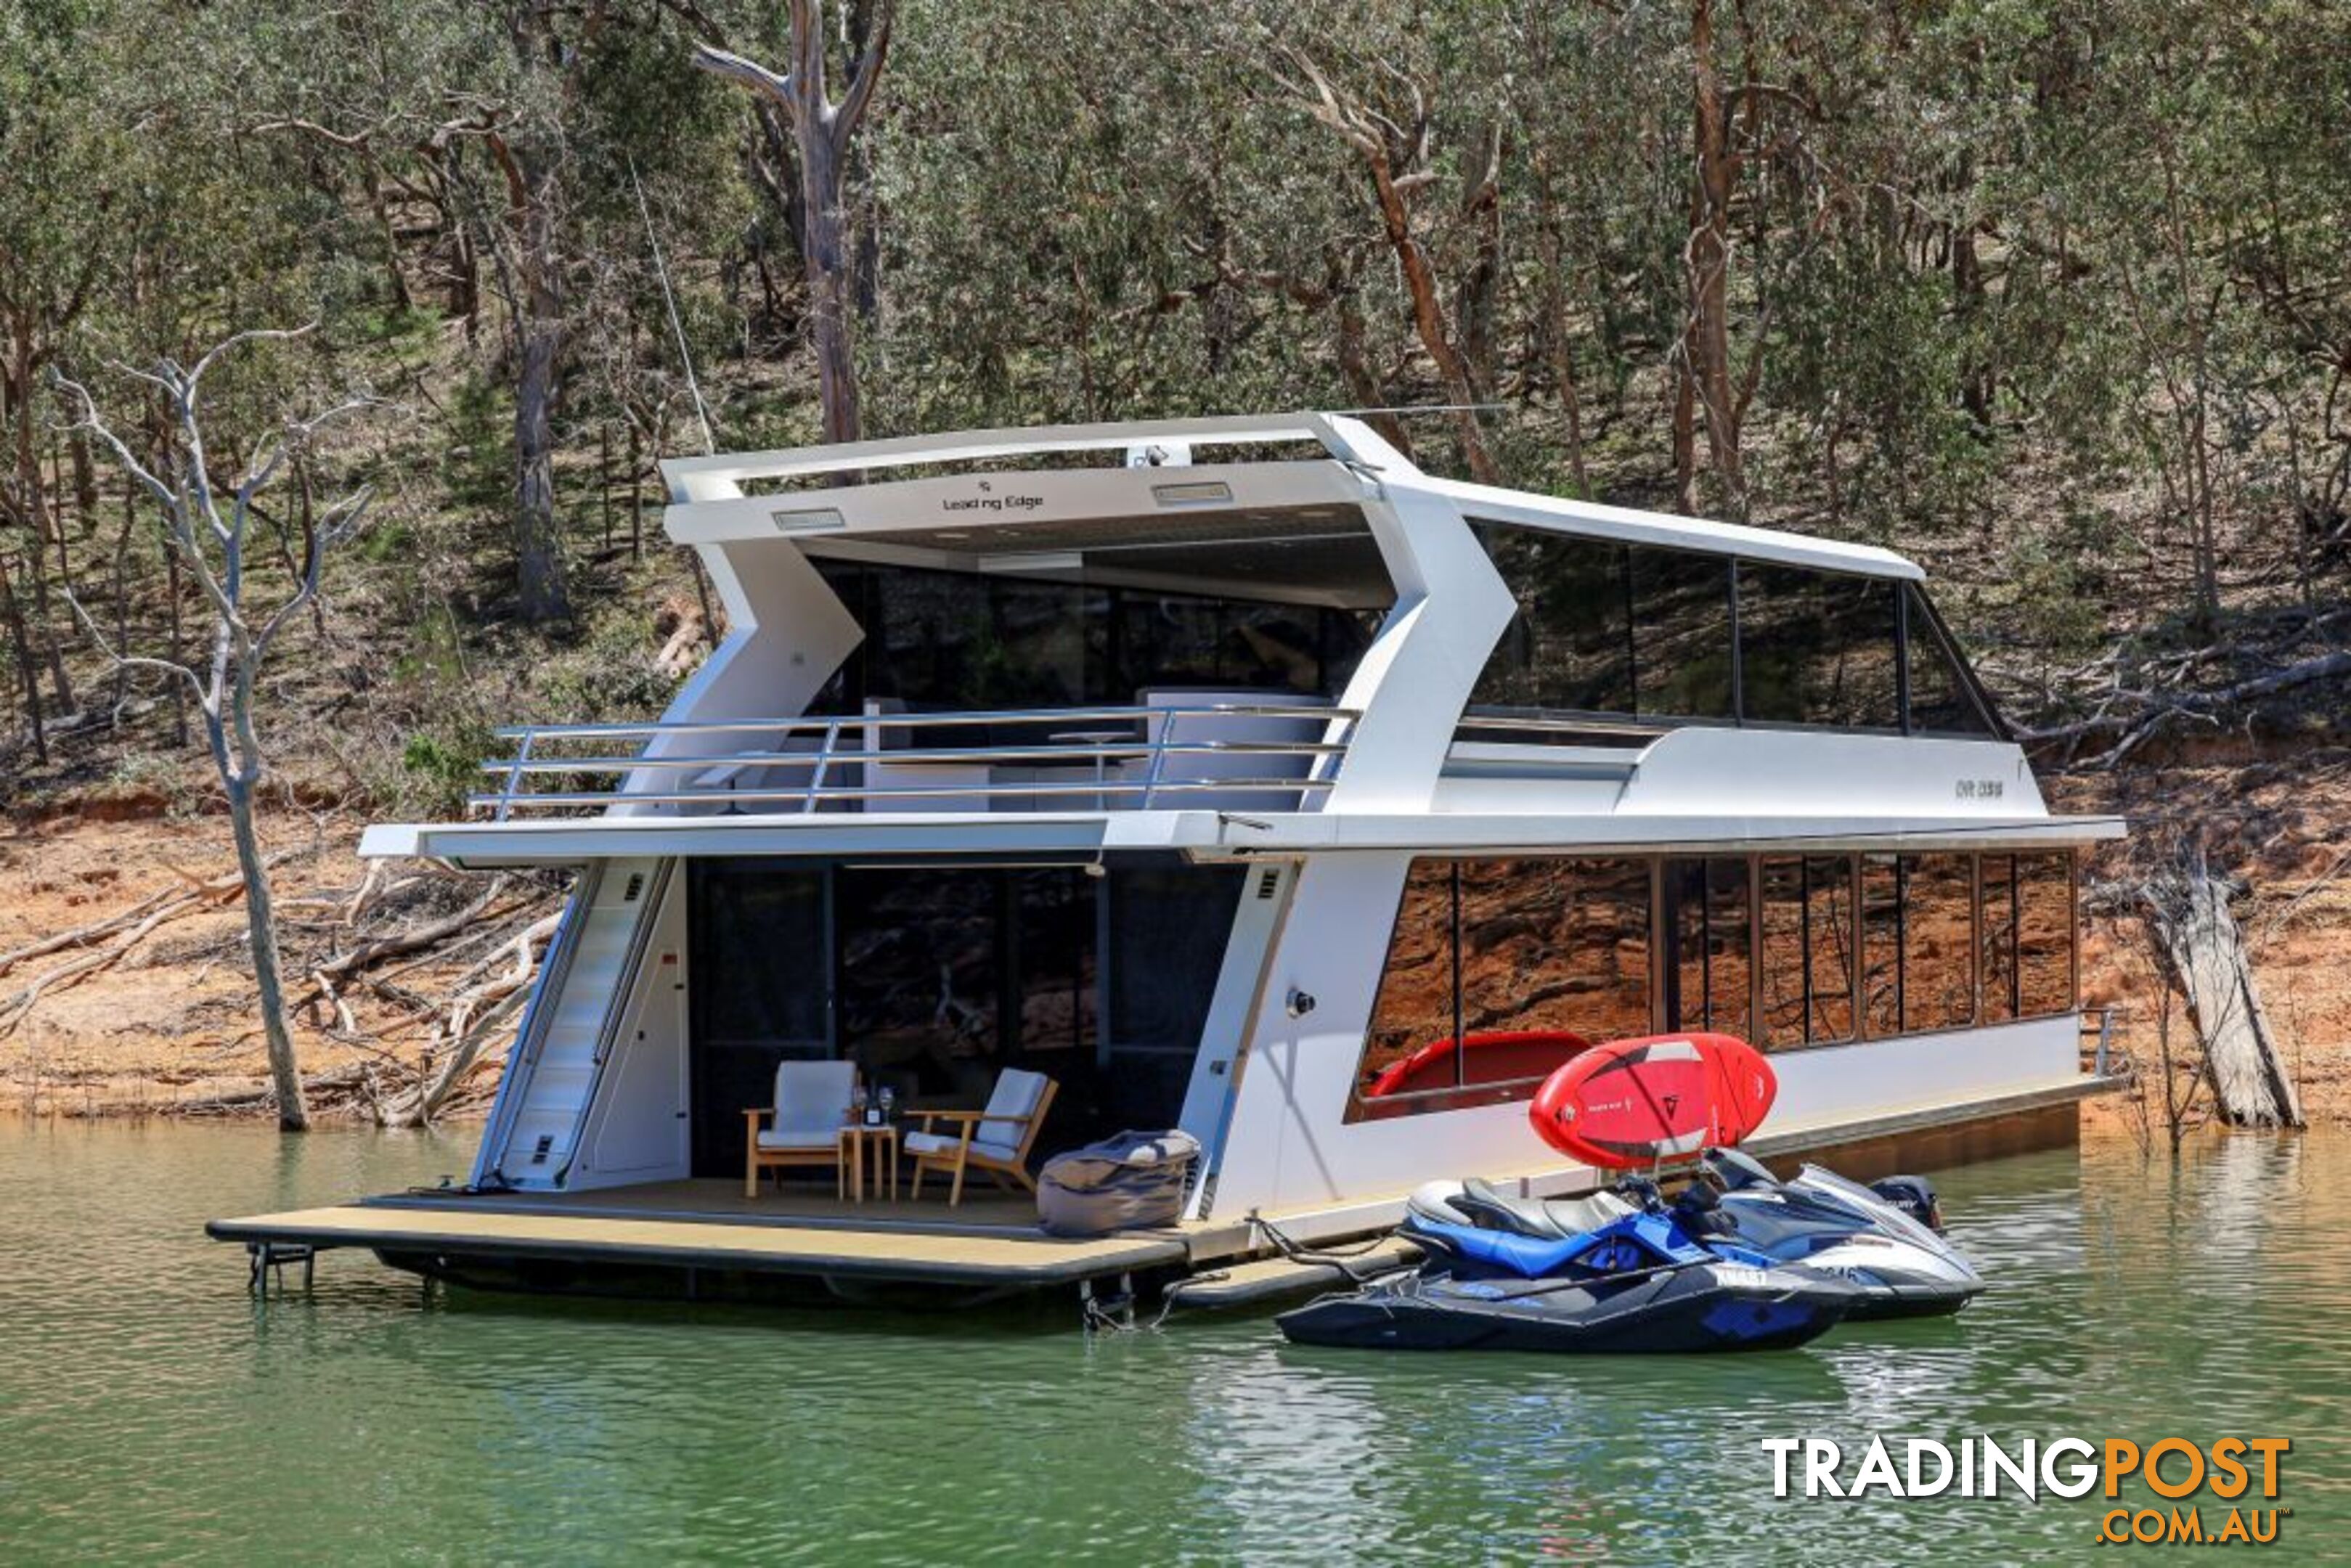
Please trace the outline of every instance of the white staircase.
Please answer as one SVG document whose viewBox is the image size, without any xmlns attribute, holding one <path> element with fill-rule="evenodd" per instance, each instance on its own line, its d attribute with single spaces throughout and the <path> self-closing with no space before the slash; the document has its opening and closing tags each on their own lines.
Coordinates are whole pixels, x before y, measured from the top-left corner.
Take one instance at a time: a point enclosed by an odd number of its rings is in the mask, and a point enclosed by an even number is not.
<svg viewBox="0 0 2351 1568">
<path fill-rule="evenodd" d="M 495 1173 L 511 1186 L 528 1190 L 556 1189 L 572 1161 L 578 1138 L 609 1049 L 612 1023 L 633 988 L 645 939 L 664 892 L 668 866 L 653 858 L 591 863 L 565 916 L 566 929 L 539 984 L 555 988 L 536 998 L 490 1122 L 476 1181 Z"/>
</svg>

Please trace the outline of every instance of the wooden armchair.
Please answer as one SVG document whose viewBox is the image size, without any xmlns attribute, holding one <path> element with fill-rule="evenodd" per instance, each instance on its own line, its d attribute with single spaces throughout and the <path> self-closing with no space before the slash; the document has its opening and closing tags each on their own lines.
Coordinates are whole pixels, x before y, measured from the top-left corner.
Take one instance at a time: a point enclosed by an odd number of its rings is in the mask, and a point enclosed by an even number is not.
<svg viewBox="0 0 2351 1568">
<path fill-rule="evenodd" d="M 913 1112 L 923 1126 L 904 1135 L 903 1146 L 915 1165 L 912 1196 L 918 1200 L 925 1174 L 933 1169 L 952 1173 L 950 1207 L 959 1206 L 967 1169 L 983 1170 L 1002 1186 L 1008 1176 L 1033 1193 L 1036 1186 L 1024 1168 L 1032 1145 L 1059 1086 L 1044 1074 L 1008 1068 L 999 1073 L 986 1109 Z M 960 1132 L 934 1132 L 935 1123 L 956 1124 Z"/>
<path fill-rule="evenodd" d="M 747 1149 L 745 1197 L 756 1197 L 761 1171 L 797 1165 L 831 1165 L 839 1174 L 839 1142 L 855 1087 L 856 1063 L 846 1061 L 786 1061 L 777 1069 L 772 1106 L 745 1110 Z M 767 1129 L 760 1127 L 763 1118 L 772 1122 Z"/>
</svg>

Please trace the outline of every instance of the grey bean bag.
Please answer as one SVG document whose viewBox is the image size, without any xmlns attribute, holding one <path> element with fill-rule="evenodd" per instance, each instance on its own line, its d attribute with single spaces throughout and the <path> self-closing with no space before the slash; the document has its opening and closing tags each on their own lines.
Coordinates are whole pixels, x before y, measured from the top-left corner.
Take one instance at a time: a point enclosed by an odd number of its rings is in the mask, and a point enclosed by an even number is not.
<svg viewBox="0 0 2351 1568">
<path fill-rule="evenodd" d="M 1059 1237 L 1094 1237 L 1121 1229 L 1174 1224 L 1179 1218 L 1185 1189 L 1202 1146 L 1184 1131 L 1129 1132 L 1051 1157 L 1041 1169 L 1038 1188 L 1039 1218 L 1043 1230 Z"/>
</svg>

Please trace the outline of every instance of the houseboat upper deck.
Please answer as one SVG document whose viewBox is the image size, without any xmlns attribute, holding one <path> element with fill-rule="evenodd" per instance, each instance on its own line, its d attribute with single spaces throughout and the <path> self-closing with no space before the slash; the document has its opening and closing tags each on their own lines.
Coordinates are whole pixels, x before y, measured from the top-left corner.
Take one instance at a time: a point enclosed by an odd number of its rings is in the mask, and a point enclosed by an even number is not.
<svg viewBox="0 0 2351 1568">
<path fill-rule="evenodd" d="M 580 868 L 572 903 L 531 1003 L 467 1190 L 443 1207 L 554 1209 L 739 1176 L 782 1063 L 839 1061 L 910 1104 L 979 1104 L 1007 1083 L 1050 1082 L 1052 1096 L 1003 1175 L 1117 1127 L 1182 1128 L 1203 1146 L 1181 1207 L 1186 1266 L 1262 1247 L 1247 1215 L 1277 1212 L 1305 1237 L 1377 1229 L 1422 1179 L 1484 1173 L 1551 1192 L 1592 1184 L 1534 1138 L 1521 1104 L 1552 1068 L 1594 1040 L 1699 1028 L 1742 1035 L 1774 1055 L 1783 1090 L 1772 1134 L 1818 1145 L 1959 1127 L 2049 1134 L 2081 1093 L 2074 855 L 2119 822 L 2053 816 L 1909 561 L 1873 548 L 1468 485 L 1426 475 L 1354 419 L 1306 414 L 998 432 L 667 463 L 670 536 L 697 550 L 727 612 L 727 635 L 658 721 L 513 729 L 468 821 L 371 828 L 365 853 Z M 954 1211 L 904 1203 L 872 1221 L 886 1234 L 952 1235 Z"/>
</svg>

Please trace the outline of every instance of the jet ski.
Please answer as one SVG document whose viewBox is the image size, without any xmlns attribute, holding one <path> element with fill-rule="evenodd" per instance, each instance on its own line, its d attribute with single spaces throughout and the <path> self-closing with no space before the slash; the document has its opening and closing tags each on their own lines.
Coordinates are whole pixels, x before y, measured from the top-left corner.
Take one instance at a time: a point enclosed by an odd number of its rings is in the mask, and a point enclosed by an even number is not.
<svg viewBox="0 0 2351 1568">
<path fill-rule="evenodd" d="M 1530 1350 L 1579 1353 L 1676 1353 L 1786 1348 L 1808 1343 L 1841 1321 L 1859 1297 L 1855 1288 L 1835 1277 L 1803 1269 L 1732 1262 L 1692 1243 L 1667 1215 L 1628 1211 L 1584 1233 L 1543 1238 L 1420 1217 L 1406 1231 L 1428 1254 L 1422 1267 L 1376 1279 L 1353 1292 L 1327 1295 L 1276 1318 L 1278 1326 L 1292 1343 L 1350 1348 Z"/>
<path fill-rule="evenodd" d="M 1449 1232 L 1462 1225 L 1544 1242 L 1583 1233 L 1628 1216 L 1644 1215 L 1670 1224 L 1686 1240 L 1725 1260 L 1761 1267 L 1798 1267 L 1835 1275 L 1860 1291 L 1848 1317 L 1859 1321 L 1956 1312 L 1984 1288 L 1984 1281 L 1960 1252 L 1926 1222 L 1941 1218 L 1932 1186 L 1917 1176 L 1890 1177 L 1873 1190 L 1812 1165 L 1784 1184 L 1751 1157 L 1735 1149 L 1712 1147 L 1701 1154 L 1698 1176 L 1669 1205 L 1648 1180 L 1629 1177 L 1614 1192 L 1551 1200 L 1507 1197 L 1481 1182 L 1431 1183 L 1414 1195 L 1402 1232 L 1449 1267 L 1476 1273 L 1484 1268 L 1476 1248 L 1462 1249 Z"/>
<path fill-rule="evenodd" d="M 1725 1255 L 1792 1263 L 1837 1274 L 1863 1290 L 1863 1300 L 1852 1315 L 1856 1321 L 1956 1313 L 1984 1289 L 1984 1281 L 1964 1255 L 1940 1234 L 1941 1209 L 1931 1185 L 1917 1176 L 1895 1176 L 1865 1187 L 1817 1166 L 1805 1165 L 1794 1178 L 1782 1183 L 1755 1159 L 1736 1149 L 1717 1146 L 1700 1154 L 1698 1176 L 1674 1203 L 1679 1221 L 1698 1240 Z"/>
</svg>

